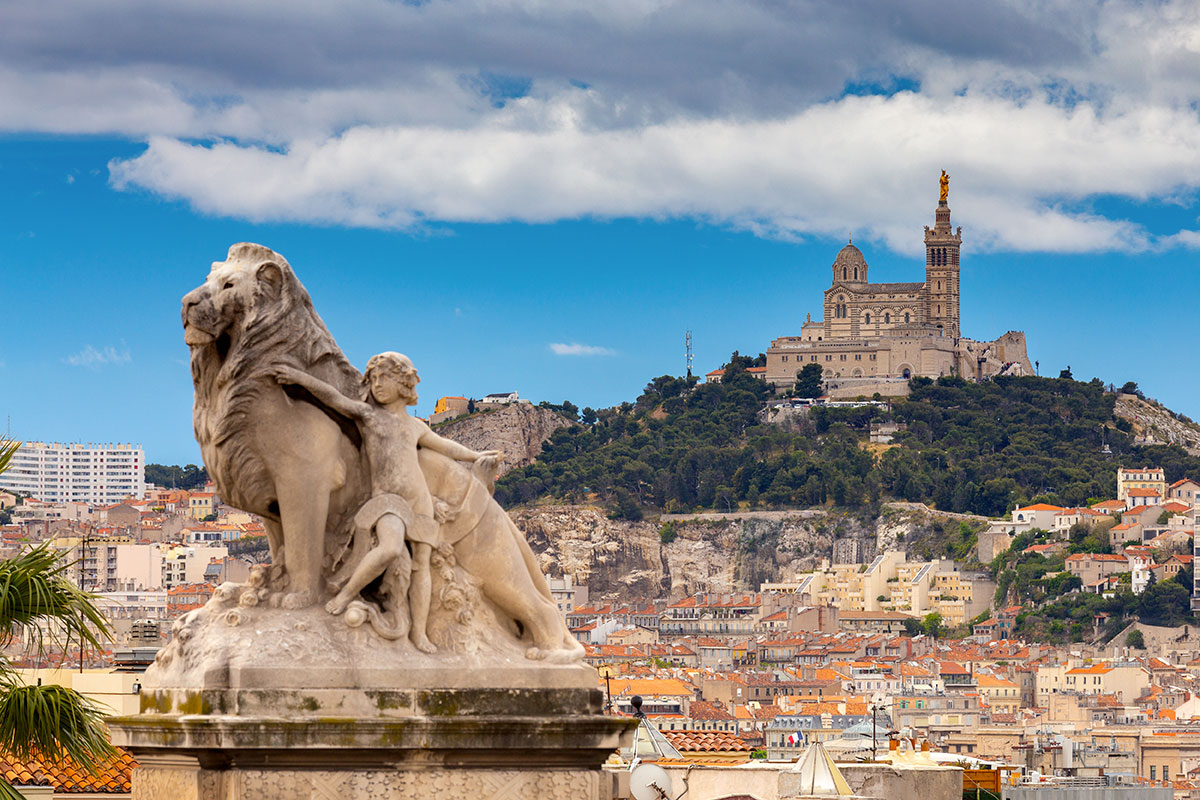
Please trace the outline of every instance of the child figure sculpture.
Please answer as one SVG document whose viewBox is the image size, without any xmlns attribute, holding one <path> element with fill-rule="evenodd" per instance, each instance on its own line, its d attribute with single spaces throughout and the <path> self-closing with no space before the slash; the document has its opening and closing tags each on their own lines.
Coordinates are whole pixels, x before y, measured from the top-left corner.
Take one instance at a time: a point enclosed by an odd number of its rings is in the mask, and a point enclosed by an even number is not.
<svg viewBox="0 0 1200 800">
<path fill-rule="evenodd" d="M 364 401 L 348 398 L 332 386 L 304 372 L 285 366 L 276 367 L 272 373 L 278 382 L 301 385 L 334 410 L 358 422 L 370 468 L 372 498 L 362 511 L 371 509 L 377 545 L 369 551 L 326 607 L 331 614 L 341 615 L 361 590 L 401 558 L 406 538 L 412 545 L 412 573 L 408 596 L 412 619 L 410 636 L 414 645 L 425 653 L 437 652 L 427 635 L 427 622 L 431 599 L 430 554 L 439 543 L 439 520 L 435 518 L 435 505 L 418 462 L 417 447 L 428 448 L 456 460 L 474 462 L 474 473 L 486 483 L 492 481 L 503 454 L 493 451 L 478 452 L 433 433 L 426 423 L 408 414 L 407 406 L 417 404 L 418 373 L 406 355 L 388 351 L 370 358 L 363 376 Z"/>
</svg>

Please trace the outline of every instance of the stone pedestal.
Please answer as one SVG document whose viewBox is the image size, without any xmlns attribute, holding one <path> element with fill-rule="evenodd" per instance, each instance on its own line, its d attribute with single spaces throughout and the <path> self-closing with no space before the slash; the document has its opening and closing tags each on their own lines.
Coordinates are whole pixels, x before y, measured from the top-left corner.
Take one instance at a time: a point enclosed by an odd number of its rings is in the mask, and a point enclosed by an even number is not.
<svg viewBox="0 0 1200 800">
<path fill-rule="evenodd" d="M 404 800 L 420 798 L 525 798 L 594 800 L 600 796 L 600 767 L 634 725 L 634 720 L 606 716 L 595 670 L 579 662 L 559 664 L 530 660 L 515 643 L 496 635 L 493 646 L 422 654 L 405 641 L 386 641 L 315 608 L 291 611 L 270 607 L 237 608 L 234 618 L 219 597 L 203 609 L 189 613 L 175 625 L 175 638 L 145 674 L 138 715 L 114 718 L 109 721 L 114 743 L 132 750 L 141 765 L 133 774 L 134 800 Z"/>
<path fill-rule="evenodd" d="M 602 693 L 597 689 L 429 688 L 396 690 L 148 690 L 143 696 L 143 714 L 111 719 L 114 743 L 132 749 L 141 765 L 133 775 L 133 800 L 317 800 L 404 800 L 420 798 L 526 798 L 596 800 L 600 794 L 600 768 L 634 721 L 602 715 Z M 581 674 L 589 668 L 551 668 L 561 681 L 565 672 Z"/>
</svg>

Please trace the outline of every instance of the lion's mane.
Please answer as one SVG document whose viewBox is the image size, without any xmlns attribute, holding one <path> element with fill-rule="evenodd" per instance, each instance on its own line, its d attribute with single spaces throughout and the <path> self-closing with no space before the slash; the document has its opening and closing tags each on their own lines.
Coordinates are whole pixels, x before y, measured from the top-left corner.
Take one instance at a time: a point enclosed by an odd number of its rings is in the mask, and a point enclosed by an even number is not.
<svg viewBox="0 0 1200 800">
<path fill-rule="evenodd" d="M 265 263 L 277 266 L 281 278 L 276 292 L 260 281 L 240 283 L 237 297 L 227 298 L 219 312 L 230 317 L 216 341 L 192 350 L 191 366 L 195 388 L 194 423 L 196 436 L 221 498 L 238 507 L 275 519 L 279 511 L 263 506 L 273 499 L 270 471 L 249 436 L 253 428 L 252 410 L 256 400 L 264 391 L 283 391 L 268 375 L 274 364 L 287 364 L 318 376 L 350 395 L 357 394 L 361 376 L 345 357 L 314 308 L 311 299 L 286 260 L 272 250 L 255 244 L 234 244 L 225 263 L 254 273 Z"/>
</svg>

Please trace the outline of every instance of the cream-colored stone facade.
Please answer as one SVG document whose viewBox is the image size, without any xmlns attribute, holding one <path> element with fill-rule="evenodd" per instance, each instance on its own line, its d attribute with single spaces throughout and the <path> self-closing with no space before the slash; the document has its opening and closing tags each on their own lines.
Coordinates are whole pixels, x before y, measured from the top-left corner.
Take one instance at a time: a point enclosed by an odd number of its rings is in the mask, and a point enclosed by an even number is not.
<svg viewBox="0 0 1200 800">
<path fill-rule="evenodd" d="M 861 251 L 850 242 L 839 252 L 832 265 L 832 284 L 824 293 L 824 321 L 813 321 L 809 315 L 798 336 L 784 336 L 773 340 L 767 351 L 766 379 L 776 385 L 789 386 L 806 363 L 820 363 L 826 379 L 839 379 L 839 388 L 852 390 L 855 380 L 875 392 L 890 379 L 899 384 L 911 377 L 957 375 L 977 380 L 1001 374 L 1033 374 L 1022 332 L 1009 332 L 989 343 L 960 337 L 959 266 L 962 231 L 951 227 L 949 206 L 943 201 L 937 208 L 934 228 L 925 227 L 926 279 L 923 283 L 869 283 L 869 267 Z"/>
</svg>

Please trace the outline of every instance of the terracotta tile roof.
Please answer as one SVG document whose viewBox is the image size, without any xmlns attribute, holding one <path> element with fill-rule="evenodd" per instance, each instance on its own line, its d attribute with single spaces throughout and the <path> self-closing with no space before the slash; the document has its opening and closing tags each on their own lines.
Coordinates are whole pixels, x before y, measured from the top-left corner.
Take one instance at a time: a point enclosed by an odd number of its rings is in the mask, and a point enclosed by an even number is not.
<svg viewBox="0 0 1200 800">
<path fill-rule="evenodd" d="M 749 752 L 753 749 L 740 738 L 730 733 L 717 731 L 662 731 L 673 746 L 682 753 L 691 752 L 723 752 L 734 751 Z"/>
<path fill-rule="evenodd" d="M 1127 490 L 1127 495 L 1133 497 L 1157 497 L 1161 495 L 1157 490 L 1146 488 L 1131 488 Z"/>
<path fill-rule="evenodd" d="M 128 751 L 118 749 L 117 755 L 111 760 L 97 767 L 94 775 L 65 757 L 53 759 L 34 757 L 26 761 L 19 761 L 11 756 L 0 755 L 0 775 L 11 784 L 34 786 L 53 786 L 56 793 L 86 793 L 127 795 L 131 792 L 130 771 L 139 764 Z"/>
<path fill-rule="evenodd" d="M 1016 509 L 1019 511 L 1051 511 L 1060 512 L 1065 510 L 1061 507 L 1040 503 Z"/>
<path fill-rule="evenodd" d="M 689 712 L 690 717 L 694 720 L 728 720 L 733 719 L 733 715 L 723 708 L 711 702 L 705 701 L 693 701 L 690 706 Z"/>
</svg>

